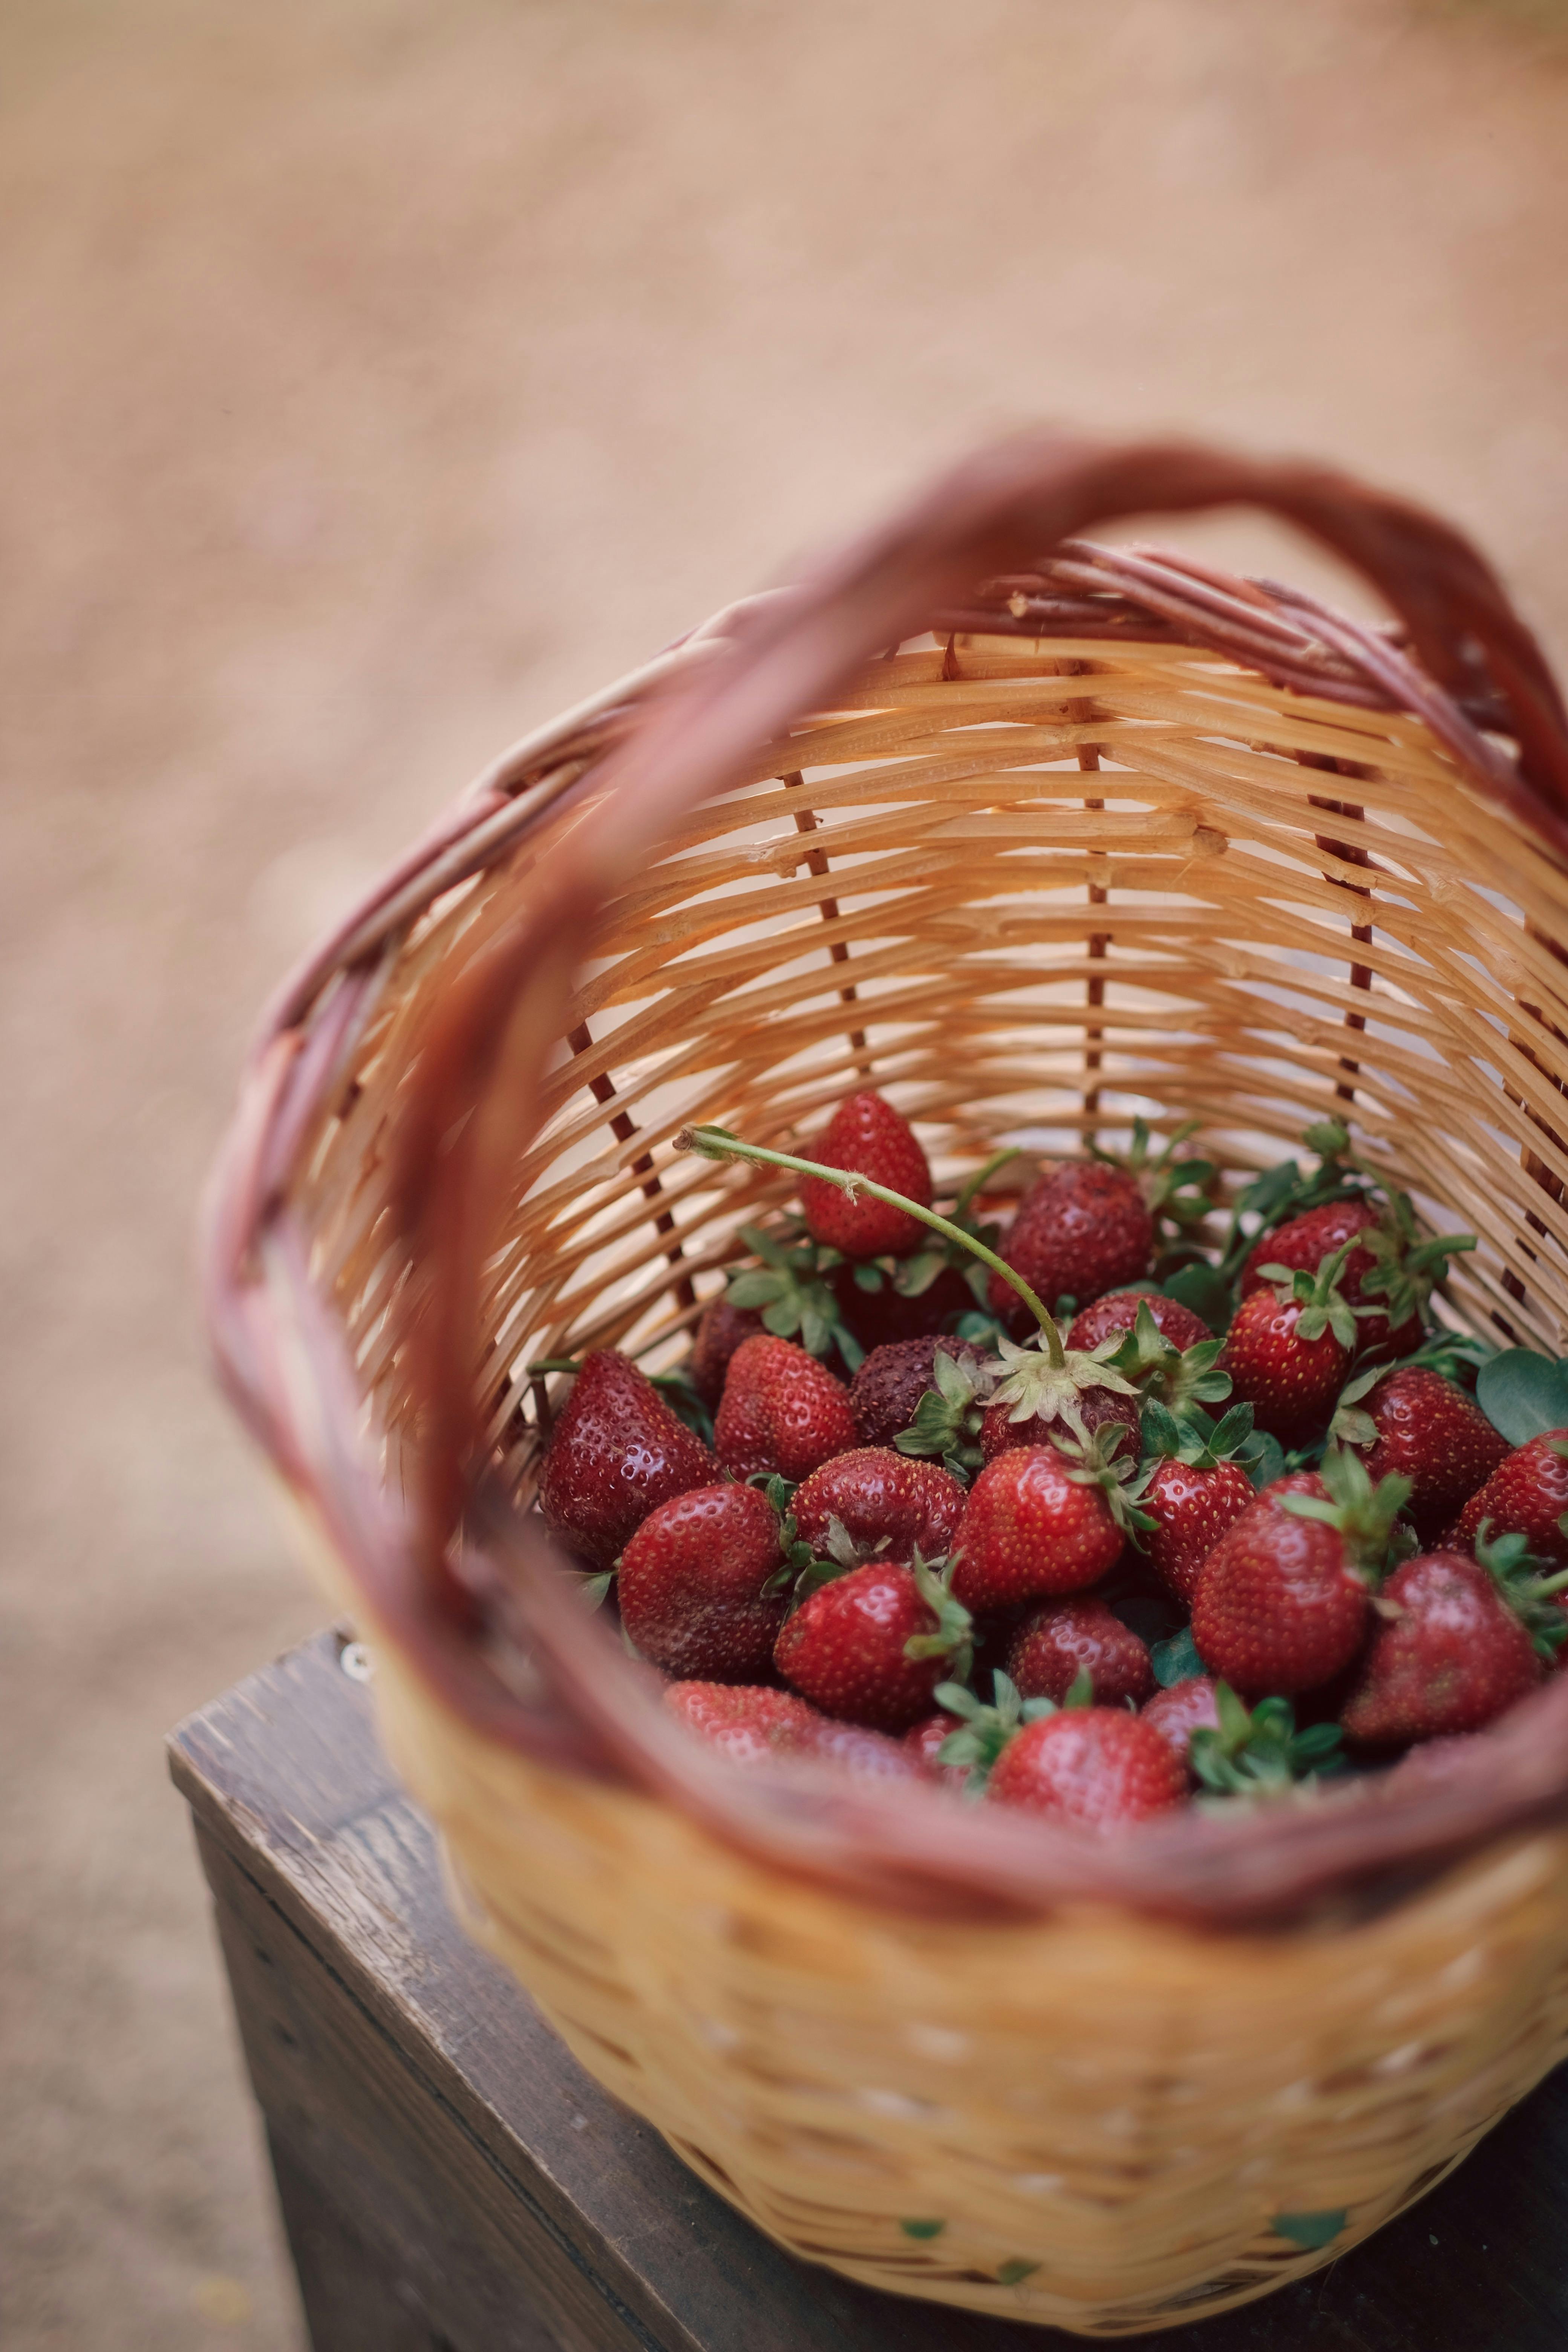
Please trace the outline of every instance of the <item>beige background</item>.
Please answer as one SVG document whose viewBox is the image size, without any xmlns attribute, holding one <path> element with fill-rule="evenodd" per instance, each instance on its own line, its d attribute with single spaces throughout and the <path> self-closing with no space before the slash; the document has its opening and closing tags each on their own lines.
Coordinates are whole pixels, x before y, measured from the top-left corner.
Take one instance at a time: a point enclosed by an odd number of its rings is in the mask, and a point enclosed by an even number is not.
<svg viewBox="0 0 1568 2352">
<path fill-rule="evenodd" d="M 1567 59 L 1548 0 L 1505 10 L 1391 0 L 576 0 L 13 1 L 0 24 L 0 347 L 4 896 L 4 2333 L 12 2352 L 288 2347 L 295 2327 L 185 1825 L 162 1775 L 163 1729 L 317 1621 L 250 1461 L 207 1387 L 188 1280 L 192 1210 L 251 1016 L 278 971 L 494 748 L 995 425 L 1045 414 L 1114 427 L 1169 423 L 1333 456 L 1443 504 L 1494 551 L 1553 646 L 1568 654 Z M 1301 567 L 1249 528 L 1220 524 L 1212 543 Z"/>
</svg>

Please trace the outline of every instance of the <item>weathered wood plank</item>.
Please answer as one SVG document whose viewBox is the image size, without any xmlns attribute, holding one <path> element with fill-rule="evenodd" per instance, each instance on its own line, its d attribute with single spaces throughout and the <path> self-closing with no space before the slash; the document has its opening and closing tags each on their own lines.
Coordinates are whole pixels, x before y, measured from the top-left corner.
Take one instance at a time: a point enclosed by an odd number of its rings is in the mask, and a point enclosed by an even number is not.
<svg viewBox="0 0 1568 2352">
<path fill-rule="evenodd" d="M 870 2293 L 785 2256 L 712 2195 L 652 2131 L 597 2089 L 510 1980 L 464 1939 L 445 1909 L 430 1829 L 395 1786 L 375 1743 L 367 1694 L 338 1668 L 339 1643 L 328 1634 L 264 1671 L 183 1726 L 171 1741 L 172 1771 L 195 1811 L 256 2088 L 282 2155 L 279 2179 L 319 2352 L 356 2352 L 371 2339 L 396 2352 L 1046 2352 L 1079 2340 Z M 1421 2206 L 1324 2274 L 1226 2317 L 1138 2339 L 1158 2352 L 1466 2352 L 1480 2342 L 1519 2352 L 1558 2352 L 1568 2338 L 1568 2069 L 1512 2116 L 1466 2166 Z M 356 2336 L 353 2282 L 368 2261 L 383 2312 Z"/>
</svg>

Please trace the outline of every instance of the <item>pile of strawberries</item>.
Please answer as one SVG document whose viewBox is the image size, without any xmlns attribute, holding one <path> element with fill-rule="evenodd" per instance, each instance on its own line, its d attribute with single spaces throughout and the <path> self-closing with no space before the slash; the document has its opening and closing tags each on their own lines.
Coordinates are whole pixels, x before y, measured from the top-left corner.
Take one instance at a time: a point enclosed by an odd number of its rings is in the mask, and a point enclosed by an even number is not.
<svg viewBox="0 0 1568 2352">
<path fill-rule="evenodd" d="M 795 1169 L 800 1216 L 743 1235 L 752 1254 L 703 1313 L 685 1364 L 654 1381 L 610 1349 L 585 1358 L 552 1431 L 538 1496 L 544 1520 L 584 1565 L 595 1598 L 612 1588 L 627 1646 L 665 1675 L 671 1711 L 739 1764 L 785 1752 L 1109 1829 L 1180 1806 L 1286 1795 L 1411 1754 L 1430 1769 L 1542 1683 L 1568 1640 L 1568 1424 L 1562 1370 L 1533 1353 L 1494 1350 L 1428 1323 L 1428 1299 L 1469 1235 L 1421 1240 L 1407 1198 L 1383 1191 L 1334 1122 L 1307 1131 L 1315 1167 L 1282 1162 L 1221 1211 L 1218 1175 L 1180 1132 L 1156 1155 L 1141 1122 L 1129 1152 L 1058 1163 L 1024 1191 L 1005 1230 L 984 1221 L 1000 1160 L 937 1213 L 928 1159 L 910 1126 L 879 1094 L 843 1101 L 805 1160 L 760 1150 L 717 1129 L 682 1139 L 701 1150 Z"/>
</svg>

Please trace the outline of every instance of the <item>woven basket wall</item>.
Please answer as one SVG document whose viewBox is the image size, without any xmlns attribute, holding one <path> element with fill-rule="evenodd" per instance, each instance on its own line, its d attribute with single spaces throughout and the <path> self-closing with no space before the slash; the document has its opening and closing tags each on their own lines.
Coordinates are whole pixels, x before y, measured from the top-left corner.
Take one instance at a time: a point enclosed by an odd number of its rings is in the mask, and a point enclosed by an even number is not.
<svg viewBox="0 0 1568 2352">
<path fill-rule="evenodd" d="M 208 1296 L 228 1384 L 291 1488 L 315 1558 L 377 1647 L 377 1694 L 394 1759 L 445 1831 L 463 1911 L 599 2077 L 661 2127 L 693 2168 L 789 2247 L 878 2285 L 1110 2336 L 1226 2307 L 1330 2260 L 1428 2186 L 1568 2048 L 1568 1684 L 1533 1700 L 1446 1780 L 1224 1822 L 1194 1816 L 1107 1842 L 794 1766 L 743 1775 L 693 1748 L 562 1579 L 525 1520 L 552 1401 L 526 1364 L 610 1343 L 668 1362 L 752 1219 L 788 1188 L 673 1151 L 693 1120 L 796 1148 L 850 1087 L 875 1083 L 917 1124 L 942 1188 L 1006 1139 L 1050 1152 L 1194 1117 L 1233 1179 L 1279 1156 L 1331 1110 L 1436 1228 L 1480 1232 L 1449 1288 L 1450 1320 L 1559 1353 L 1568 1327 L 1568 1156 L 1554 1127 L 1568 1066 L 1566 751 L 1553 688 L 1484 568 L 1452 533 L 1352 486 L 1186 453 L 1096 453 L 1037 441 L 981 462 L 797 593 L 747 605 L 514 751 L 287 988 L 273 1009 L 213 1196 Z M 1419 652 L 1284 591 L 1061 541 L 1096 514 L 1242 495 L 1279 505 L 1359 561 L 1404 609 Z M 1337 2236 L 1304 2250 L 1276 2220 L 1344 2210 Z"/>
</svg>

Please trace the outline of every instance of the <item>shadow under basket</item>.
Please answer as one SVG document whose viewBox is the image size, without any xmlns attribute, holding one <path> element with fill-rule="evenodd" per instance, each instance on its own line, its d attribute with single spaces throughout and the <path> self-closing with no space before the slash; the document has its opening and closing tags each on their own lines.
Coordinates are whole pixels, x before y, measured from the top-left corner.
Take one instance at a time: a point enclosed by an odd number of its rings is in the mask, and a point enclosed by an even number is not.
<svg viewBox="0 0 1568 2352">
<path fill-rule="evenodd" d="M 1339 2254 L 1435 2182 L 1563 2054 L 1568 2032 L 1568 1676 L 1429 1772 L 1403 1769 L 1292 1804 L 1176 1816 L 1110 1838 L 801 1763 L 740 1771 L 688 1738 L 574 1587 L 529 1507 L 558 1379 L 527 1366 L 615 1344 L 654 1370 L 677 1360 L 746 1222 L 787 1199 L 787 1183 L 675 1150 L 689 1122 L 797 1147 L 847 1090 L 874 1083 L 918 1125 L 942 1190 L 1011 1139 L 1050 1154 L 1194 1118 L 1232 1184 L 1290 1150 L 1305 1123 L 1333 1114 L 1432 1230 L 1479 1233 L 1443 1297 L 1454 1326 L 1558 1354 L 1568 1317 L 1563 1087 L 1568 1073 L 1568 740 L 1552 677 L 1482 560 L 1432 517 L 1331 474 L 1177 446 L 1110 447 L 1036 435 L 983 453 L 794 587 L 750 600 L 505 755 L 285 987 L 268 1014 L 208 1203 L 205 1287 L 227 1388 L 278 1467 L 325 1581 L 373 1644 L 380 1716 L 395 1764 L 444 1832 L 457 1903 L 596 2077 L 658 2126 L 694 2169 L 787 2248 L 881 2288 L 1110 2337 L 1237 2305 Z M 1108 520 L 1242 500 L 1270 507 L 1357 567 L 1398 617 L 1373 630 L 1290 590 L 1073 536 Z"/>
</svg>

